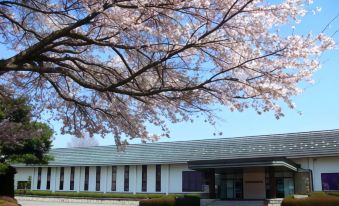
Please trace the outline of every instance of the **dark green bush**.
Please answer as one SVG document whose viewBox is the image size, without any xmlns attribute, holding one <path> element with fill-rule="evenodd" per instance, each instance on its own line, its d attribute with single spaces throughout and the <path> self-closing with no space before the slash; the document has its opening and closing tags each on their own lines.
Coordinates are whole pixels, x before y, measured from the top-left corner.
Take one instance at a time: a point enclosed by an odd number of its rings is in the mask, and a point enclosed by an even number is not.
<svg viewBox="0 0 339 206">
<path fill-rule="evenodd" d="M 185 195 L 183 196 L 176 196 L 178 197 L 172 196 L 166 196 L 161 198 L 157 198 L 145 200 L 141 200 L 139 203 L 139 206 L 200 206 L 200 197 L 196 196 L 193 196 Z"/>
<path fill-rule="evenodd" d="M 165 196 L 167 197 L 156 198 L 152 199 L 142 200 L 139 202 L 139 206 L 175 206 L 176 198 L 177 197 L 171 196 Z"/>
<path fill-rule="evenodd" d="M 328 195 L 337 196 L 339 196 L 339 192 L 327 192 Z"/>
<path fill-rule="evenodd" d="M 186 196 L 181 196 L 180 198 L 180 196 L 176 198 L 176 202 L 175 206 L 200 206 L 200 197 L 196 196 L 192 196 L 184 195 Z"/>
<path fill-rule="evenodd" d="M 147 194 L 143 193 L 139 194 L 123 193 L 113 193 L 91 192 L 65 192 L 57 191 L 57 192 L 38 190 L 27 190 L 26 192 L 23 190 L 17 190 L 16 189 L 15 194 L 21 196 L 39 196 L 60 197 L 71 197 L 82 198 L 80 197 L 87 198 L 117 198 L 138 199 L 150 199 L 154 198 L 169 197 L 164 194 Z M 196 198 L 194 199 L 199 199 L 199 195 L 192 194 L 190 195 L 177 194 L 169 195 L 169 196 L 174 197 L 178 197 L 182 196 Z"/>
<path fill-rule="evenodd" d="M 11 167 L 8 167 L 4 172 L 3 170 L 1 174 L 0 172 L 0 196 L 3 196 L 14 197 L 14 176 L 16 173 L 16 172 L 15 168 Z"/>
<path fill-rule="evenodd" d="M 315 194 L 311 194 L 309 198 L 301 199 L 295 199 L 292 197 L 285 198 L 282 203 L 282 206 L 339 206 L 339 197 L 331 195 L 328 195 L 324 193 L 313 193 Z"/>
</svg>

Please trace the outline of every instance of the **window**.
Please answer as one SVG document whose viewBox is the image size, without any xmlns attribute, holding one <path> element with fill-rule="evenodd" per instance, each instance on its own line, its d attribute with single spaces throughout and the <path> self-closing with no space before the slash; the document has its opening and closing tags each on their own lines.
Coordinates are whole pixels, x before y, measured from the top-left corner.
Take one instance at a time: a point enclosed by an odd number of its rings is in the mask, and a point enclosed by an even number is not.
<svg viewBox="0 0 339 206">
<path fill-rule="evenodd" d="M 124 171 L 124 191 L 129 191 L 129 167 L 130 166 L 126 165 Z"/>
<path fill-rule="evenodd" d="M 17 189 L 22 189 L 26 190 L 27 189 L 31 189 L 31 182 L 29 181 L 18 181 L 17 184 Z"/>
<path fill-rule="evenodd" d="M 75 167 L 71 167 L 70 182 L 70 190 L 74 190 L 74 181 L 75 171 Z"/>
<path fill-rule="evenodd" d="M 183 171 L 182 174 L 182 191 L 185 192 L 199 192 L 203 191 L 204 179 L 204 174 L 203 172 L 195 171 Z"/>
<path fill-rule="evenodd" d="M 89 168 L 87 165 L 85 168 L 85 172 L 84 187 L 84 191 L 88 191 L 89 187 Z"/>
<path fill-rule="evenodd" d="M 96 168 L 96 191 L 100 191 L 100 182 L 101 168 L 102 167 L 98 166 Z"/>
<path fill-rule="evenodd" d="M 161 165 L 156 165 L 156 192 L 161 192 Z"/>
<path fill-rule="evenodd" d="M 146 192 L 147 190 L 147 165 L 142 165 L 142 192 Z"/>
<path fill-rule="evenodd" d="M 38 190 L 41 189 L 41 177 L 42 169 L 40 166 L 38 169 L 38 177 L 37 188 Z"/>
<path fill-rule="evenodd" d="M 322 173 L 321 176 L 322 186 L 322 190 L 325 191 L 330 191 L 339 190 L 339 173 Z"/>
<path fill-rule="evenodd" d="M 64 167 L 61 167 L 60 170 L 60 179 L 59 190 L 63 190 L 64 188 Z"/>
<path fill-rule="evenodd" d="M 116 185 L 117 171 L 117 167 L 116 166 L 112 166 L 112 180 L 111 191 L 116 191 Z"/>
<path fill-rule="evenodd" d="M 48 167 L 47 172 L 47 179 L 46 190 L 50 190 L 50 186 L 51 176 L 51 169 L 52 168 Z"/>
<path fill-rule="evenodd" d="M 228 172 L 220 176 L 220 190 L 224 192 L 221 192 L 220 194 L 220 199 L 227 199 L 225 200 L 232 199 L 243 199 L 243 172 L 241 169 L 237 169 L 232 172 Z M 206 174 L 208 178 L 208 174 L 206 172 Z M 255 182 L 257 181 L 255 180 L 254 180 Z"/>
<path fill-rule="evenodd" d="M 289 171 L 275 171 L 274 168 L 268 168 L 267 167 L 265 176 L 266 176 L 265 182 L 266 186 L 266 197 L 270 199 L 273 198 L 282 198 L 286 197 L 295 193 L 294 188 L 294 183 L 295 185 L 294 178 L 294 173 Z M 302 187 L 301 185 L 300 188 L 306 186 L 306 182 L 304 182 Z"/>
</svg>

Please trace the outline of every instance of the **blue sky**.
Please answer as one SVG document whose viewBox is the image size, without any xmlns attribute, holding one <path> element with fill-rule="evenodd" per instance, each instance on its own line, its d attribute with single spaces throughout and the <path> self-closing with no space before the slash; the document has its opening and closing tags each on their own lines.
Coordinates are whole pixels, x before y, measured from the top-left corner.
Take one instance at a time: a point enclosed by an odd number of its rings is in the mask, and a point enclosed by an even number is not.
<svg viewBox="0 0 339 206">
<path fill-rule="evenodd" d="M 217 115 L 222 118 L 215 126 L 211 126 L 202 119 L 197 119 L 192 123 L 182 123 L 174 125 L 169 125 L 171 132 L 171 139 L 162 139 L 159 141 L 166 141 L 187 140 L 241 136 L 293 132 L 334 129 L 339 129 L 339 50 L 335 49 L 325 53 L 321 58 L 322 68 L 314 75 L 315 85 L 306 85 L 304 93 L 299 96 L 292 98 L 296 104 L 296 109 L 291 110 L 284 106 L 285 117 L 276 120 L 273 113 L 267 113 L 260 115 L 250 109 L 243 112 L 231 112 L 226 108 L 222 108 L 222 112 Z M 296 26 L 296 33 L 301 34 L 306 34 L 310 32 L 317 35 L 339 12 L 338 0 L 315 0 L 312 7 L 318 6 L 322 9 L 320 13 L 314 15 L 310 13 L 303 18 L 301 24 Z M 60 135 L 58 132 L 55 134 L 54 147 L 66 147 L 68 141 L 70 141 L 70 136 L 66 135 Z M 325 33 L 331 35 L 337 30 L 339 30 L 339 16 L 330 26 Z M 109 137 L 104 139 L 97 137 L 101 145 L 109 145 L 114 143 L 113 138 Z M 9 55 L 4 48 L 0 46 L 0 58 Z M 335 41 L 339 44 L 339 31 L 334 37 Z M 57 131 L 59 126 L 57 123 L 52 126 Z M 219 133 L 220 131 L 224 134 L 214 136 L 213 133 Z"/>
</svg>

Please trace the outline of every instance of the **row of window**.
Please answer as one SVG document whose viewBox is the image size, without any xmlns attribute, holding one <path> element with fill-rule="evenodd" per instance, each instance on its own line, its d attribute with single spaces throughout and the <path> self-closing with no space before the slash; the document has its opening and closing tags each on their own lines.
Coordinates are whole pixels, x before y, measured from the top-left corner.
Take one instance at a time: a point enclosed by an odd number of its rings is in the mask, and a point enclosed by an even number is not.
<svg viewBox="0 0 339 206">
<path fill-rule="evenodd" d="M 160 192 L 161 190 L 161 165 L 156 165 L 156 192 Z M 146 192 L 147 190 L 147 165 L 143 165 L 142 168 L 142 192 Z M 117 183 L 117 168 L 116 166 L 112 166 L 112 174 L 111 191 L 116 191 Z M 128 165 L 124 167 L 124 191 L 129 191 L 129 167 Z M 96 176 L 95 187 L 96 191 L 100 191 L 101 167 L 97 165 L 96 169 L 96 173 L 95 178 Z M 84 186 L 83 190 L 88 192 L 89 188 L 89 168 L 87 165 L 85 168 Z M 60 170 L 59 186 L 59 190 L 64 190 L 64 167 L 61 167 Z M 70 180 L 70 190 L 74 190 L 75 168 L 76 167 L 71 167 Z M 47 171 L 47 179 L 46 190 L 50 190 L 51 172 L 51 168 L 49 167 Z M 38 173 L 37 190 L 41 189 L 41 180 L 42 168 L 38 168 Z"/>
</svg>

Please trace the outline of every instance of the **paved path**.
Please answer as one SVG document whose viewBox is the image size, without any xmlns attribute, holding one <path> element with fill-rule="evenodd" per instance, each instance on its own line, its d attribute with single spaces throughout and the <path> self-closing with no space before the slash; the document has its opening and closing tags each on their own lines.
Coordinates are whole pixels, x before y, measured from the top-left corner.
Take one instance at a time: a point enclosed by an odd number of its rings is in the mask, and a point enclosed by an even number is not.
<svg viewBox="0 0 339 206">
<path fill-rule="evenodd" d="M 19 202 L 22 206 L 107 206 L 110 204 L 106 204 L 84 203 L 70 203 L 56 202 L 38 201 L 29 201 L 24 200 Z"/>
</svg>

